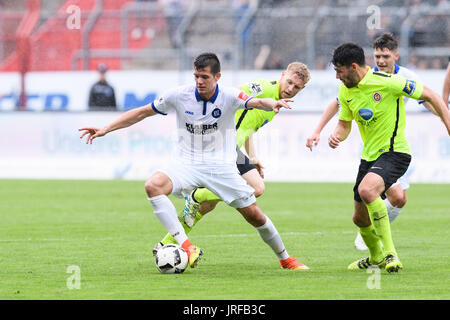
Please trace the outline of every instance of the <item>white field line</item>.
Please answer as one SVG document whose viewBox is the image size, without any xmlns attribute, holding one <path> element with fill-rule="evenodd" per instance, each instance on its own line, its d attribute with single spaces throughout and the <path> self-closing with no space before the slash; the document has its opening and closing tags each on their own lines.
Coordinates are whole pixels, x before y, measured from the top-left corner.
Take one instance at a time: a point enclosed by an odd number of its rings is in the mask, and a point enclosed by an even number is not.
<svg viewBox="0 0 450 320">
<path fill-rule="evenodd" d="M 0 239 L 0 243 L 5 242 L 54 242 L 77 241 L 107 241 L 122 240 L 119 238 L 108 237 L 106 238 L 84 238 L 80 239 L 70 238 L 37 238 L 15 239 Z M 334 232 L 290 232 L 280 233 L 281 236 L 310 236 L 332 234 L 346 234 L 355 233 L 355 231 L 350 231 L 346 231 Z M 222 234 L 200 235 L 196 235 L 195 238 L 233 238 L 257 236 L 257 232 L 253 233 L 231 234 Z"/>
</svg>

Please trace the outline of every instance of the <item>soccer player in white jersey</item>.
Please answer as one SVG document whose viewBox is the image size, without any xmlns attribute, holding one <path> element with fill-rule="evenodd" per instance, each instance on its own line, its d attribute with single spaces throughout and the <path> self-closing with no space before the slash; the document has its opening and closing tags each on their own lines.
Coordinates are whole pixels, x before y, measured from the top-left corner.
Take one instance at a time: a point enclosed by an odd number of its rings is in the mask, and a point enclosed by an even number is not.
<svg viewBox="0 0 450 320">
<path fill-rule="evenodd" d="M 396 62 L 399 58 L 398 47 L 398 43 L 390 33 L 384 33 L 373 41 L 373 53 L 375 64 L 374 71 L 380 71 L 391 74 L 398 74 L 403 76 L 408 79 L 419 80 L 417 75 L 407 68 L 397 65 Z M 409 177 L 413 170 L 413 166 L 409 166 L 405 174 L 400 178 L 386 192 L 386 197 L 384 201 L 388 210 L 389 219 L 391 223 L 396 219 L 407 202 L 406 191 L 409 187 Z M 332 101 L 324 112 L 317 126 L 312 135 L 307 138 L 306 145 L 312 152 L 313 146 L 317 145 L 320 139 L 320 134 L 324 127 L 339 110 L 339 102 L 337 99 Z M 367 250 L 367 247 L 358 231 L 358 233 L 354 243 L 357 250 Z M 419 104 L 423 104 L 429 111 L 436 115 L 437 114 L 431 104 L 425 101 L 418 101 Z M 404 102 L 406 106 L 408 98 L 404 96 Z"/>
<path fill-rule="evenodd" d="M 276 100 L 269 98 L 258 99 L 247 95 L 238 89 L 230 87 L 219 87 L 217 83 L 221 77 L 219 60 L 214 53 L 203 53 L 197 57 L 194 63 L 195 85 L 182 86 L 167 91 L 151 104 L 127 111 L 116 120 L 103 128 L 85 127 L 80 129 L 82 138 L 87 135 L 86 143 L 92 143 L 93 139 L 103 136 L 112 131 L 130 126 L 150 116 L 175 112 L 178 126 L 178 152 L 173 162 L 155 172 L 145 184 L 146 193 L 156 215 L 160 222 L 188 254 L 190 267 L 195 267 L 203 253 L 201 249 L 191 243 L 178 219 L 176 209 L 168 197 L 169 193 L 182 199 L 198 187 L 205 187 L 214 192 L 229 205 L 237 209 L 250 224 L 256 228 L 263 241 L 271 247 L 283 268 L 290 269 L 310 269 L 293 257 L 289 256 L 280 236 L 272 222 L 257 206 L 253 190 L 239 174 L 236 167 L 236 143 L 235 116 L 236 110 L 244 108 L 251 109 L 274 110 L 277 114 L 281 108 L 291 108 L 288 102 L 293 101 L 286 99 Z"/>
</svg>

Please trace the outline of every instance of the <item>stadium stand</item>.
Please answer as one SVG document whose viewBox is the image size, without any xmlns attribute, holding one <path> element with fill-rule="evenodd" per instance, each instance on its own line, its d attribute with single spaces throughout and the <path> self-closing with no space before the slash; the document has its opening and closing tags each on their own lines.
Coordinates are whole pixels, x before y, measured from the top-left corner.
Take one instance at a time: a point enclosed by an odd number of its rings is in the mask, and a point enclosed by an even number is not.
<svg viewBox="0 0 450 320">
<path fill-rule="evenodd" d="M 94 70 L 100 61 L 107 63 L 110 69 L 189 69 L 191 58 L 201 51 L 213 50 L 219 54 L 225 69 L 254 69 L 257 57 L 259 68 L 276 69 L 293 60 L 304 60 L 311 68 L 322 69 L 326 66 L 333 48 L 343 41 L 356 41 L 370 51 L 370 43 L 377 34 L 387 31 L 392 32 L 401 39 L 401 63 L 415 62 L 417 68 L 445 68 L 450 51 L 450 1 L 446 0 L 355 0 L 282 0 L 156 0 L 152 1 L 122 0 L 24 0 L 12 1 L 2 0 L 2 9 L 0 13 L 0 71 L 19 71 L 24 61 L 29 61 L 26 70 L 31 71 L 70 70 Z M 68 9 L 72 4 L 80 8 L 80 26 L 76 29 L 67 28 Z M 380 25 L 371 29 L 366 27 L 369 6 L 377 6 L 380 10 Z"/>
</svg>

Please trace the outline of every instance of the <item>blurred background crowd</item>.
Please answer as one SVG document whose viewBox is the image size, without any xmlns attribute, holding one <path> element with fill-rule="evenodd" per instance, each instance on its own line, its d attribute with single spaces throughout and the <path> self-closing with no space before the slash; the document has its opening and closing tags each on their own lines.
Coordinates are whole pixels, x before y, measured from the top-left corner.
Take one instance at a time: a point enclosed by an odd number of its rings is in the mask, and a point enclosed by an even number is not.
<svg viewBox="0 0 450 320">
<path fill-rule="evenodd" d="M 305 62 L 311 69 L 319 70 L 328 69 L 333 48 L 345 41 L 355 41 L 367 49 L 368 63 L 373 65 L 370 52 L 373 39 L 382 32 L 392 32 L 400 41 L 400 64 L 413 69 L 445 69 L 450 55 L 450 0 L 276 0 L 23 0 L 0 0 L 0 71 L 50 71 L 95 70 L 100 63 L 105 63 L 110 70 L 132 70 L 147 69 L 170 70 L 185 70 L 191 67 L 192 58 L 202 51 L 215 51 L 221 59 L 224 69 L 282 69 L 290 62 L 296 60 Z"/>
</svg>

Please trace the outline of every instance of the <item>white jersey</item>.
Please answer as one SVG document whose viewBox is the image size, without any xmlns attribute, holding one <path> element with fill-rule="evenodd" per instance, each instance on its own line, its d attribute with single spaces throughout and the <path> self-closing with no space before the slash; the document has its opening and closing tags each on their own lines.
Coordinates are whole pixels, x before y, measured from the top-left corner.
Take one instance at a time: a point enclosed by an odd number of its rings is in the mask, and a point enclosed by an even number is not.
<svg viewBox="0 0 450 320">
<path fill-rule="evenodd" d="M 217 87 L 214 95 L 207 101 L 202 99 L 194 85 L 187 85 L 168 90 L 152 103 L 152 107 L 155 112 L 165 115 L 170 112 L 175 112 L 177 120 L 178 158 L 182 161 L 187 163 L 217 166 L 222 165 L 231 165 L 235 167 L 237 154 L 236 147 L 235 112 L 239 109 L 246 108 L 247 103 L 252 97 L 247 95 L 239 89 L 230 87 Z"/>
</svg>

